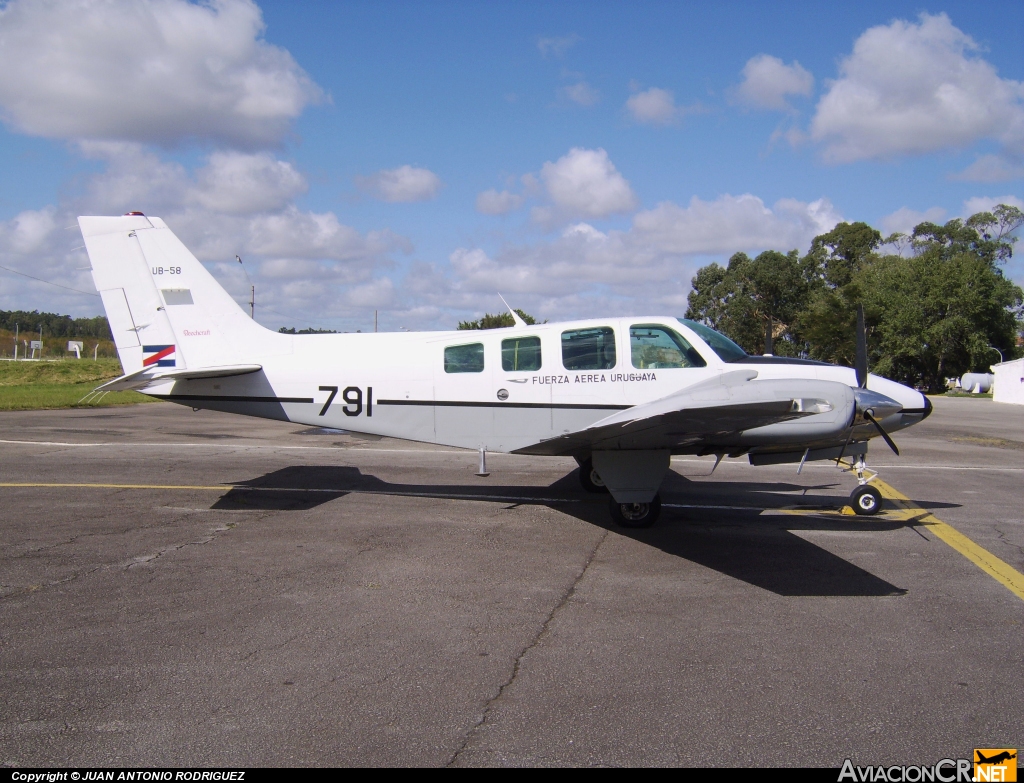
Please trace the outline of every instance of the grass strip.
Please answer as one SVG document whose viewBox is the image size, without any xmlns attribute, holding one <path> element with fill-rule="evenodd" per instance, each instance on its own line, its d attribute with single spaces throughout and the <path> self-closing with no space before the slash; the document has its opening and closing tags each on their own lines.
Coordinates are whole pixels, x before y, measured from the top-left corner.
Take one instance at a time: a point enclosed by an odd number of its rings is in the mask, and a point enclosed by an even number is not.
<svg viewBox="0 0 1024 783">
<path fill-rule="evenodd" d="M 0 411 L 52 409 L 84 407 L 102 407 L 133 404 L 158 401 L 151 397 L 134 391 L 111 392 L 94 401 L 90 398 L 83 403 L 79 402 L 97 386 L 97 382 L 67 384 L 46 384 L 0 385 Z"/>
</svg>

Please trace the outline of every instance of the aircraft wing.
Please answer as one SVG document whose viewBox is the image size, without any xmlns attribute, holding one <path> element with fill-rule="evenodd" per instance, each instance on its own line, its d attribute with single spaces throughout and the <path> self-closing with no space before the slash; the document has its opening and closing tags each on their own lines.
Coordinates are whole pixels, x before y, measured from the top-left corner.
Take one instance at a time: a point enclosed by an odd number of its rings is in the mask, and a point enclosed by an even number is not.
<svg viewBox="0 0 1024 783">
<path fill-rule="evenodd" d="M 709 447 L 734 445 L 741 434 L 747 431 L 813 416 L 820 416 L 828 420 L 827 429 L 846 426 L 852 415 L 853 396 L 850 387 L 835 382 L 804 379 L 769 380 L 756 381 L 757 371 L 740 370 L 725 373 L 660 399 L 617 412 L 584 429 L 569 433 L 516 450 L 520 454 L 555 456 L 568 456 L 599 450 L 658 450 L 703 443 Z"/>
<path fill-rule="evenodd" d="M 117 391 L 143 388 L 154 382 L 172 380 L 182 380 L 208 378 L 227 377 L 252 373 L 261 370 L 262 366 L 258 364 L 248 364 L 244 365 L 232 365 L 160 371 L 162 368 L 147 367 L 133 373 L 127 374 L 98 386 L 94 391 Z"/>
</svg>

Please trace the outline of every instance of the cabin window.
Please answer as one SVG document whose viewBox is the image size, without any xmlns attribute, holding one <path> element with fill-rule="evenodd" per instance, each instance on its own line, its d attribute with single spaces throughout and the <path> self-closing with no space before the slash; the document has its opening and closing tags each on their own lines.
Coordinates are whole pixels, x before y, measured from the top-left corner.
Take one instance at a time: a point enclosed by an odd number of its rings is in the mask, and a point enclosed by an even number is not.
<svg viewBox="0 0 1024 783">
<path fill-rule="evenodd" d="M 562 333 L 562 352 L 563 366 L 569 370 L 595 370 L 612 369 L 616 366 L 615 331 L 609 327 L 596 327 L 587 329 L 567 330 Z"/>
<path fill-rule="evenodd" d="M 482 343 L 475 343 L 448 347 L 444 348 L 444 372 L 449 373 L 475 373 L 484 371 L 484 347 Z"/>
<path fill-rule="evenodd" d="M 666 327 L 659 325 L 642 325 L 631 325 L 630 335 L 631 359 L 633 367 L 640 369 L 656 369 L 702 367 L 706 366 L 706 362 L 700 355 L 681 335 Z"/>
<path fill-rule="evenodd" d="M 539 337 L 520 337 L 503 340 L 501 344 L 502 360 L 502 369 L 507 372 L 523 372 L 536 371 L 541 368 L 541 343 Z"/>
</svg>

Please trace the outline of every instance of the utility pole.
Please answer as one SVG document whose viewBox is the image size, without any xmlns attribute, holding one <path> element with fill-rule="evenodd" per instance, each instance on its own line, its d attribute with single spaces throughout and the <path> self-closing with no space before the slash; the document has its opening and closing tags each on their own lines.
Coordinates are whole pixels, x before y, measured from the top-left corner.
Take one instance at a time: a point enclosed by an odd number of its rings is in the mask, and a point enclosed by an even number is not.
<svg viewBox="0 0 1024 783">
<path fill-rule="evenodd" d="M 16 322 L 16 331 L 14 341 L 14 360 L 17 361 L 18 355 L 18 334 L 19 326 Z"/>
<path fill-rule="evenodd" d="M 376 333 L 378 330 L 378 312 L 375 308 L 374 323 L 374 332 Z"/>
<path fill-rule="evenodd" d="M 255 287 L 248 275 L 241 258 L 236 253 L 236 259 L 241 266 L 248 282 L 249 282 L 251 291 L 250 306 L 250 313 L 252 320 L 254 317 Z"/>
</svg>

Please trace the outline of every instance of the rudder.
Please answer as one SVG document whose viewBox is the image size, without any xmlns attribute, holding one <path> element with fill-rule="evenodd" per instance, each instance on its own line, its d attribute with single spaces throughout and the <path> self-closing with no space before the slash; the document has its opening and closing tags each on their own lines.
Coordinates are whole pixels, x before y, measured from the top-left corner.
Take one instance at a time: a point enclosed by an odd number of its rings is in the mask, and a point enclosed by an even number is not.
<svg viewBox="0 0 1024 783">
<path fill-rule="evenodd" d="M 97 288 L 100 292 L 121 361 L 126 375 L 151 365 L 191 369 L 250 361 L 257 357 L 291 352 L 291 341 L 285 336 L 266 329 L 251 319 L 175 235 L 161 219 L 135 215 L 119 217 L 78 217 Z"/>
</svg>

